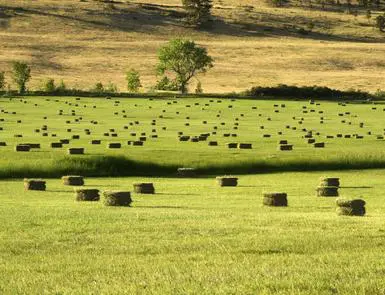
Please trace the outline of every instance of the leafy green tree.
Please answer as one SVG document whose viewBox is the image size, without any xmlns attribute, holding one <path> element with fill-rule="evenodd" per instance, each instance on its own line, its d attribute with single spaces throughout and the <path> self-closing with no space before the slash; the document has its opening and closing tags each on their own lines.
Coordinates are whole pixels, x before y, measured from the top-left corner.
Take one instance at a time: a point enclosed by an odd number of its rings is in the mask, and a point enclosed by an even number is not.
<svg viewBox="0 0 385 295">
<path fill-rule="evenodd" d="M 106 92 L 111 93 L 116 93 L 118 92 L 118 88 L 117 87 L 114 83 L 110 82 L 104 87 L 104 88 Z"/>
<path fill-rule="evenodd" d="M 138 92 L 140 87 L 142 87 L 140 79 L 140 75 L 139 72 L 134 69 L 130 69 L 126 74 L 127 86 L 128 91 L 133 92 Z"/>
<path fill-rule="evenodd" d="M 161 48 L 158 53 L 159 62 L 157 69 L 159 74 L 163 75 L 167 72 L 172 72 L 175 76 L 175 83 L 177 83 L 178 88 L 182 93 L 186 93 L 188 84 L 191 79 L 199 73 L 205 73 L 209 68 L 213 67 L 213 59 L 208 54 L 205 48 L 197 46 L 194 41 L 179 39 L 173 39 L 168 44 Z"/>
<path fill-rule="evenodd" d="M 182 0 L 182 2 L 183 6 L 187 13 L 187 21 L 189 25 L 192 25 L 196 27 L 201 27 L 205 25 L 211 20 L 211 16 L 212 0 Z"/>
<path fill-rule="evenodd" d="M 157 83 L 155 87 L 156 90 L 173 91 L 178 91 L 179 89 L 176 82 L 175 81 L 170 79 L 166 76 L 163 76 Z"/>
<path fill-rule="evenodd" d="M 0 91 L 4 89 L 5 87 L 5 83 L 6 85 L 5 80 L 5 74 L 4 72 L 0 72 Z"/>
<path fill-rule="evenodd" d="M 12 75 L 14 81 L 17 85 L 18 87 L 19 93 L 23 94 L 26 90 L 26 85 L 29 80 L 30 80 L 31 76 L 31 70 L 27 63 L 20 61 L 14 61 L 12 65 L 13 70 Z"/>
</svg>

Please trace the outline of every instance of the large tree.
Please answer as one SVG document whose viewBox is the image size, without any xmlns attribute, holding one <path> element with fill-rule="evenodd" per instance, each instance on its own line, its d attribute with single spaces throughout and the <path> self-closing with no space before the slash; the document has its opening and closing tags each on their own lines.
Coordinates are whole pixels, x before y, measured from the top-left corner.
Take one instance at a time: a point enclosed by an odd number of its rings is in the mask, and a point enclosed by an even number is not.
<svg viewBox="0 0 385 295">
<path fill-rule="evenodd" d="M 191 25 L 195 26 L 196 27 L 201 27 L 205 25 L 211 20 L 211 16 L 212 0 L 182 0 L 182 2 L 183 6 L 187 13 L 187 22 Z"/>
<path fill-rule="evenodd" d="M 191 79 L 199 73 L 205 73 L 209 68 L 213 67 L 213 59 L 208 54 L 205 48 L 197 46 L 194 41 L 179 39 L 173 39 L 158 51 L 159 63 L 157 68 L 159 74 L 164 75 L 171 72 L 175 77 L 174 81 L 182 93 L 186 93 L 188 84 Z"/>
</svg>

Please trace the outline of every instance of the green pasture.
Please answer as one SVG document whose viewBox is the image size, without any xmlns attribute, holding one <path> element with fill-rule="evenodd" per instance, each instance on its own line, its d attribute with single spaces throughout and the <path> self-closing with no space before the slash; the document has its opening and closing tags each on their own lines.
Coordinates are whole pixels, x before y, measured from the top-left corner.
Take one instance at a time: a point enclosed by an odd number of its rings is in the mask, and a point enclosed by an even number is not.
<svg viewBox="0 0 385 295">
<path fill-rule="evenodd" d="M 363 170 L 365 171 L 299 172 L 239 176 L 239 186 L 223 188 L 216 185 L 214 177 L 194 179 L 156 178 L 86 178 L 86 188 L 132 190 L 132 182 L 149 181 L 155 183 L 156 195 L 131 195 L 134 201 L 131 207 L 106 207 L 100 202 L 76 202 L 72 188 L 61 184 L 61 179 L 47 179 L 47 192 L 24 191 L 22 179 L 2 180 L 0 184 L 0 294 L 9 294 L 350 294 L 385 294 L 385 274 L 384 247 L 385 243 L 384 196 L 385 187 L 384 170 Z M 315 189 L 321 176 L 340 177 L 341 184 L 340 195 L 347 198 L 363 198 L 366 202 L 367 215 L 363 217 L 342 217 L 335 214 L 335 198 L 315 197 Z M 262 192 L 287 191 L 289 204 L 287 208 L 262 207 Z"/>
<path fill-rule="evenodd" d="M 59 97 L 25 97 L 0 100 L 0 142 L 5 142 L 7 146 L 0 146 L 0 177 L 19 177 L 31 175 L 49 175 L 58 176 L 63 172 L 76 171 L 83 174 L 104 176 L 119 175 L 136 175 L 128 171 L 116 173 L 107 167 L 130 161 L 166 167 L 172 170 L 176 167 L 193 167 L 209 170 L 216 167 L 222 172 L 245 173 L 254 165 L 267 170 L 301 170 L 385 167 L 385 143 L 383 139 L 385 123 L 385 105 L 368 103 L 352 103 L 340 104 L 336 102 L 282 101 L 263 100 L 190 98 L 172 99 L 122 99 Z M 191 137 L 206 133 L 210 134 L 206 141 L 194 142 L 179 142 L 178 131 Z M 15 145 L 21 143 L 39 143 L 42 148 L 24 152 L 14 152 Z M 316 142 L 325 142 L 325 148 L 315 148 L 303 137 L 311 130 Z M 85 156 L 67 156 L 68 147 L 85 147 Z M 293 146 L 293 151 L 278 151 L 278 140 L 286 139 Z M 253 149 L 229 149 L 226 143 L 252 143 Z M 61 139 L 70 139 L 70 143 L 59 149 L 50 148 L 50 144 Z M 143 132 L 146 138 L 143 147 L 128 145 L 128 141 L 139 140 Z M 122 143 L 121 149 L 108 149 L 107 144 L 113 142 Z M 93 139 L 101 139 L 101 145 L 90 145 Z M 208 141 L 217 141 L 219 146 L 209 146 Z M 99 170 L 96 161 L 105 161 Z M 107 165 L 110 159 L 115 159 L 115 164 Z M 81 139 L 72 139 L 72 135 L 79 135 Z M 86 128 L 91 133 L 86 135 Z M 47 130 L 41 129 L 45 124 Z"/>
</svg>

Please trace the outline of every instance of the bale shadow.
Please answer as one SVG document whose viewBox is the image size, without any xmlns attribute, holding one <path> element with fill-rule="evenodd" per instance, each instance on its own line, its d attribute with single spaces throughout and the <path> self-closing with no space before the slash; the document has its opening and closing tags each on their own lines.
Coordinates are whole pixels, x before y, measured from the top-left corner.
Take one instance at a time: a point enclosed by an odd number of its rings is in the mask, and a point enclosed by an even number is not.
<svg viewBox="0 0 385 295">
<path fill-rule="evenodd" d="M 372 186 L 340 186 L 341 189 L 371 189 L 375 187 Z"/>
</svg>

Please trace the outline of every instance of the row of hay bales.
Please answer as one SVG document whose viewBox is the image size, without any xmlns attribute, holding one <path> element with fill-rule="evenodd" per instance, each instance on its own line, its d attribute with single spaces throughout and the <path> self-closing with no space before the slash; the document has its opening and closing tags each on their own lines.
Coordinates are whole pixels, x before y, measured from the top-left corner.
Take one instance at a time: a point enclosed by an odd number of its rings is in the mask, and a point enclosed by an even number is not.
<svg viewBox="0 0 385 295">
<path fill-rule="evenodd" d="M 349 200 L 337 197 L 336 202 L 337 207 L 336 211 L 338 215 L 357 216 L 364 216 L 366 212 L 365 205 L 365 201 L 360 199 Z M 102 192 L 104 199 L 103 203 L 107 206 L 130 206 L 132 202 L 131 191 L 122 191 L 108 190 Z M 321 178 L 320 185 L 317 189 L 317 196 L 326 196 L 324 197 L 338 196 L 339 178 Z M 288 202 L 287 193 L 283 192 L 267 192 L 263 194 L 263 205 L 277 207 L 288 207 Z M 100 201 L 100 189 L 76 188 L 74 189 L 76 201 Z M 43 180 L 24 179 L 24 186 L 25 190 L 31 190 L 46 191 L 46 182 Z M 135 193 L 144 194 L 155 194 L 155 189 L 153 183 L 134 183 L 133 188 Z M 220 187 L 236 187 L 238 184 L 238 178 L 229 176 L 219 176 L 215 178 L 217 183 Z M 80 186 L 84 185 L 84 180 L 82 176 L 62 176 L 63 185 Z M 179 175 L 185 177 L 195 176 L 197 174 L 192 174 L 194 168 L 180 168 L 178 171 Z M 326 189 L 333 188 L 332 194 Z M 335 189 L 337 187 L 337 194 Z"/>
<path fill-rule="evenodd" d="M 107 191 L 103 191 L 102 194 L 104 198 L 104 204 L 107 206 L 130 206 L 132 202 L 131 195 L 131 191 L 121 191 L 109 190 Z M 100 193 L 99 189 L 91 188 L 74 188 L 75 196 L 75 201 L 100 201 Z M 46 181 L 39 179 L 24 179 L 24 189 L 29 190 L 46 191 Z M 133 189 L 135 193 L 144 194 L 155 194 L 155 189 L 153 183 L 133 183 Z M 62 179 L 64 185 L 77 186 L 84 186 L 84 178 L 81 176 L 70 175 L 72 176 L 63 176 Z"/>
</svg>

